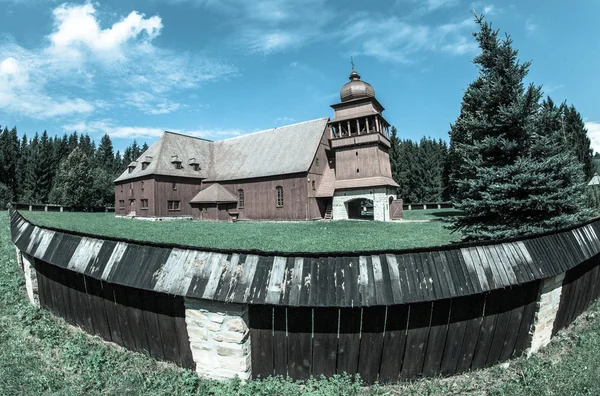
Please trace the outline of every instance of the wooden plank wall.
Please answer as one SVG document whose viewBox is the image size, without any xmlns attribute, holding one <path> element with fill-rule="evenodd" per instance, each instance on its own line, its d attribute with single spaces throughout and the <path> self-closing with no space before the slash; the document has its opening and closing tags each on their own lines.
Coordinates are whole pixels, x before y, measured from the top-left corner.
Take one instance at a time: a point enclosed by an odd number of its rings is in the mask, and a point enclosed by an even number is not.
<svg viewBox="0 0 600 396">
<path fill-rule="evenodd" d="M 35 260 L 41 306 L 62 317 L 70 324 L 81 328 L 87 332 L 135 351 L 145 352 L 158 359 L 171 361 L 183 367 L 195 369 L 195 364 L 192 357 L 185 321 L 185 310 L 182 297 L 132 288 L 109 283 Z"/>
<path fill-rule="evenodd" d="M 534 319 L 536 301 L 540 283 L 536 281 L 525 284 L 476 295 L 428 302 L 382 307 L 350 308 L 316 308 L 276 307 L 252 304 L 249 308 L 252 343 L 253 377 L 265 377 L 269 375 L 287 375 L 294 379 L 305 379 L 310 376 L 329 375 L 338 373 L 359 374 L 366 383 L 413 379 L 421 376 L 450 375 L 472 369 L 487 367 L 522 354 L 531 341 L 530 329 Z"/>
<path fill-rule="evenodd" d="M 561 329 L 565 328 L 571 323 L 584 311 L 588 308 L 590 304 L 600 297 L 600 256 L 595 256 L 576 267 L 566 272 L 563 284 L 559 306 L 552 333 L 553 336 Z"/>
</svg>

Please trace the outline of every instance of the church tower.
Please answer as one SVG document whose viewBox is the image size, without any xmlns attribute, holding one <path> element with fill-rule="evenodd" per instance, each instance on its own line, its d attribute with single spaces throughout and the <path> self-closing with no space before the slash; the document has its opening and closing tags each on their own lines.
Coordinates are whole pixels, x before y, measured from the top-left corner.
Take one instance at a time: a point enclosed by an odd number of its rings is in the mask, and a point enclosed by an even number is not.
<svg viewBox="0 0 600 396">
<path fill-rule="evenodd" d="M 334 110 L 334 118 L 329 122 L 330 130 L 330 146 L 334 155 L 336 180 L 332 206 L 334 219 L 368 219 L 386 221 L 390 219 L 389 208 L 391 203 L 395 198 L 398 185 L 392 178 L 389 156 L 390 143 L 389 136 L 389 124 L 382 115 L 384 109 L 375 96 L 375 91 L 371 85 L 363 81 L 353 67 L 348 81 L 340 90 L 340 102 L 331 106 Z"/>
</svg>

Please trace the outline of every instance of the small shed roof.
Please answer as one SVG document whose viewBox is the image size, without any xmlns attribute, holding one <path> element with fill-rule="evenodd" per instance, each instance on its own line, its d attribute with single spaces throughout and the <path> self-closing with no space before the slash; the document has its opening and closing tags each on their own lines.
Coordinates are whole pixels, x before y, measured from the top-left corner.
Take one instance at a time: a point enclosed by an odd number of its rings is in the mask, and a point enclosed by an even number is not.
<svg viewBox="0 0 600 396">
<path fill-rule="evenodd" d="M 392 178 L 381 176 L 376 177 L 362 178 L 357 179 L 339 180 L 335 181 L 335 189 L 345 189 L 366 187 L 387 186 L 400 187 Z"/>
<path fill-rule="evenodd" d="M 199 192 L 189 203 L 237 203 L 238 198 L 228 190 L 221 185 L 217 183 L 211 185 L 207 188 Z"/>
</svg>

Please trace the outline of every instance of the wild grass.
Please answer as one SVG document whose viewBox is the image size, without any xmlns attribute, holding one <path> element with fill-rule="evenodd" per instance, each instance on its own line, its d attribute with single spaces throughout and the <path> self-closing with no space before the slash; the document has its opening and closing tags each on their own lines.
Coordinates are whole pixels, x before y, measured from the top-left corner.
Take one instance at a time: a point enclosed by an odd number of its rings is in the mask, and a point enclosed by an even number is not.
<svg viewBox="0 0 600 396">
<path fill-rule="evenodd" d="M 522 357 L 505 364 L 448 378 L 423 379 L 408 383 L 365 387 L 347 376 L 338 376 L 327 379 L 312 379 L 306 382 L 296 382 L 278 377 L 252 381 L 243 384 L 235 380 L 221 382 L 199 379 L 194 373 L 154 359 L 105 344 L 99 338 L 87 336 L 44 310 L 35 308 L 27 302 L 22 277 L 16 264 L 15 251 L 10 239 L 8 215 L 0 212 L 0 395 L 97 395 L 101 394 L 154 395 L 351 395 L 363 394 L 378 395 L 467 395 L 600 395 L 600 304 L 596 303 L 566 331 L 560 332 L 546 349 L 528 359 Z"/>
<path fill-rule="evenodd" d="M 460 240 L 459 234 L 452 234 L 440 220 L 423 223 L 398 222 L 343 221 L 275 222 L 254 222 L 244 221 L 233 223 L 225 223 L 194 221 L 163 221 L 153 222 L 124 218 L 117 218 L 110 213 L 36 212 L 22 211 L 23 216 L 35 224 L 97 235 L 132 239 L 142 241 L 169 243 L 208 248 L 292 252 L 320 252 L 393 250 L 443 245 Z"/>
</svg>

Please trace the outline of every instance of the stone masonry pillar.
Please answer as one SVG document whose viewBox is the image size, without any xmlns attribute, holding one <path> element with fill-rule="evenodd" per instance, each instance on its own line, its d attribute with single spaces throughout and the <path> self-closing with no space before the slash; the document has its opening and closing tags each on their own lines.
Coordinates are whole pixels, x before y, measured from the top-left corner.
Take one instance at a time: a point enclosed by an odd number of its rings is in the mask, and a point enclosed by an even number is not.
<svg viewBox="0 0 600 396">
<path fill-rule="evenodd" d="M 199 376 L 214 379 L 227 379 L 237 377 L 244 381 L 251 378 L 251 353 L 247 306 L 243 304 L 230 304 L 190 298 L 185 298 L 185 317 L 192 355 L 196 365 L 196 371 Z"/>
<path fill-rule="evenodd" d="M 535 353 L 545 346 L 550 342 L 552 334 L 553 326 L 559 307 L 563 281 L 565 273 L 543 280 L 541 286 L 540 294 L 537 303 L 537 311 L 534 320 L 532 335 L 532 342 L 531 346 L 527 351 L 528 357 Z"/>
<path fill-rule="evenodd" d="M 40 307 L 39 297 L 38 290 L 37 273 L 33 265 L 33 258 L 17 250 L 17 259 L 20 265 L 22 264 L 25 280 L 25 284 L 28 297 L 30 303 L 37 307 Z"/>
</svg>

